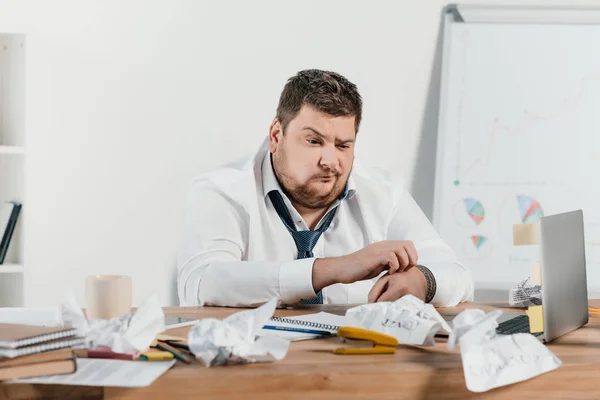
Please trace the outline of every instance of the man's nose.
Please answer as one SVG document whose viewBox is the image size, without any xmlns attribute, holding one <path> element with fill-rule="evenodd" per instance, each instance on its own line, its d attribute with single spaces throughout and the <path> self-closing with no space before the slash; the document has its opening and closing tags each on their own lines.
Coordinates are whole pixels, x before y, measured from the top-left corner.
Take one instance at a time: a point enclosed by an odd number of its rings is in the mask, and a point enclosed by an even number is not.
<svg viewBox="0 0 600 400">
<path fill-rule="evenodd" d="M 322 147 L 320 165 L 324 168 L 332 170 L 337 170 L 339 166 L 339 160 L 336 153 L 336 149 L 334 145 L 327 145 Z"/>
</svg>

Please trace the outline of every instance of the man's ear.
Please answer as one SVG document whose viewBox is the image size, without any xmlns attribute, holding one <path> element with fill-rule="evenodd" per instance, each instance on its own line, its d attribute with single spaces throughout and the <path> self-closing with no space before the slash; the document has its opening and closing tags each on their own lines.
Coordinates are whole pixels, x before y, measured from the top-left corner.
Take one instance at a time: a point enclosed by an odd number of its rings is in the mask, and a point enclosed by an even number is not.
<svg viewBox="0 0 600 400">
<path fill-rule="evenodd" d="M 274 153 L 283 138 L 283 131 L 281 122 L 276 117 L 270 125 L 269 136 L 269 152 Z"/>
</svg>

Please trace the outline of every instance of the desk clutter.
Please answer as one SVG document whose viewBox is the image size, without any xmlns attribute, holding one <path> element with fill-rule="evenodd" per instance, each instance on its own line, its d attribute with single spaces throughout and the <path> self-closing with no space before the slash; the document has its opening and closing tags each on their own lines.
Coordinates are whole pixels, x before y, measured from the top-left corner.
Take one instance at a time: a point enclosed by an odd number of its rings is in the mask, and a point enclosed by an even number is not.
<svg viewBox="0 0 600 400">
<path fill-rule="evenodd" d="M 530 334 L 496 335 L 497 319 L 503 313 L 498 310 L 489 313 L 467 309 L 459 314 L 448 324 L 435 308 L 410 295 L 393 302 L 372 303 L 351 308 L 342 316 L 323 312 L 287 318 L 273 317 L 278 302 L 275 298 L 260 307 L 235 313 L 222 320 L 210 318 L 193 321 L 187 336 L 173 336 L 166 330 L 164 314 L 156 297 L 151 297 L 134 312 L 108 320 L 87 320 L 72 294 L 68 294 L 59 311 L 34 309 L 31 316 L 45 322 L 41 324 L 27 318 L 28 309 L 0 312 L 0 380 L 13 384 L 26 383 L 98 386 L 137 387 L 147 386 L 179 361 L 183 365 L 198 361 L 207 367 L 278 361 L 285 357 L 292 341 L 337 338 L 340 344 L 331 353 L 345 357 L 366 354 L 394 354 L 398 346 L 434 346 L 436 335 L 448 336 L 447 349 L 450 353 L 459 344 L 466 385 L 470 391 L 481 392 L 526 380 L 558 368 L 562 363 L 548 348 Z M 95 374 L 100 369 L 106 373 Z"/>
<path fill-rule="evenodd" d="M 68 292 L 61 306 L 54 308 L 13 308 L 0 311 L 0 380 L 15 383 L 66 384 L 71 385 L 136 387 L 148 386 L 158 377 L 165 372 L 178 360 L 190 363 L 190 356 L 175 348 L 170 343 L 186 340 L 165 335 L 165 316 L 157 298 L 153 296 L 146 300 L 136 311 L 108 320 L 88 320 L 77 303 L 73 292 Z M 96 374 L 97 370 L 104 370 L 104 374 Z"/>
</svg>

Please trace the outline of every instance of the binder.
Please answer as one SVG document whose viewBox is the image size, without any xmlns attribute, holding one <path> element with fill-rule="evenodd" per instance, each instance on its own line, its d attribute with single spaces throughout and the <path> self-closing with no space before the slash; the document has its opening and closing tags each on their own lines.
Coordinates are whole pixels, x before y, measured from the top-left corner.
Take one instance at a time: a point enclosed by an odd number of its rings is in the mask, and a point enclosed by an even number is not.
<svg viewBox="0 0 600 400">
<path fill-rule="evenodd" d="M 13 206 L 8 222 L 4 230 L 0 244 L 0 265 L 3 264 L 15 229 L 22 206 L 20 203 L 12 202 Z"/>
</svg>

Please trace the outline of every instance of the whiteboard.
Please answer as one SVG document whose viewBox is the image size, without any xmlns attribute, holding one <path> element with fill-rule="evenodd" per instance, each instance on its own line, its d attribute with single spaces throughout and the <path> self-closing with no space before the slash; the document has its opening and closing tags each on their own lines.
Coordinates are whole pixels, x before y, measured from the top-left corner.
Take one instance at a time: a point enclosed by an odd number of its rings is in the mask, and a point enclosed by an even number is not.
<svg viewBox="0 0 600 400">
<path fill-rule="evenodd" d="M 512 242 L 512 224 L 537 222 L 541 216 L 582 208 L 584 213 L 588 288 L 598 290 L 600 286 L 600 97 L 600 25 L 588 25 L 469 23 L 448 21 L 445 29 L 434 211 L 434 223 L 442 236 L 456 251 L 472 272 L 477 287 L 508 287 L 529 275 L 531 264 L 539 258 L 537 246 L 513 247 Z"/>
</svg>

